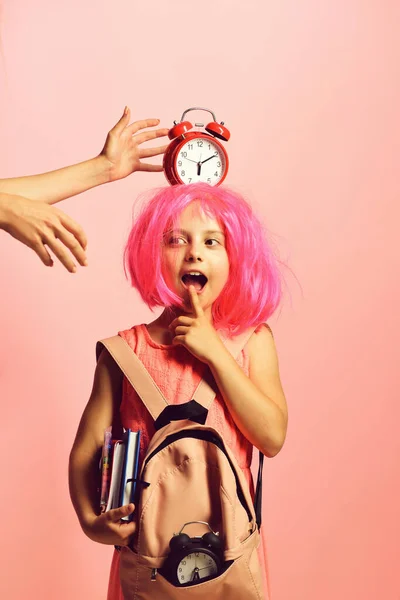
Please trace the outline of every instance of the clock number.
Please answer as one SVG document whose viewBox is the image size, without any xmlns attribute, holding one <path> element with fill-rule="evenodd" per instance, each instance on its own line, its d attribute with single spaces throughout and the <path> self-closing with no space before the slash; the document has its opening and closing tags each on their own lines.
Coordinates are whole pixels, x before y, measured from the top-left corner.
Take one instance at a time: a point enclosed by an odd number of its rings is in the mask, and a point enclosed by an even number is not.
<svg viewBox="0 0 400 600">
<path fill-rule="evenodd" d="M 211 147 L 211 144 L 208 144 L 208 148 L 210 151 Z"/>
<path fill-rule="evenodd" d="M 193 150 L 193 143 L 189 143 L 188 146 L 188 150 Z"/>
<path fill-rule="evenodd" d="M 184 559 L 182 562 L 182 565 L 186 565 L 186 561 Z"/>
<path fill-rule="evenodd" d="M 187 557 L 188 560 L 191 560 L 191 555 L 190 553 Z"/>
<path fill-rule="evenodd" d="M 179 572 L 182 572 L 182 568 L 179 568 Z"/>
<path fill-rule="evenodd" d="M 214 153 L 215 156 L 218 156 L 219 154 L 218 150 L 217 149 Z"/>
<path fill-rule="evenodd" d="M 196 552 L 195 555 L 195 557 L 199 557 L 199 552 Z"/>
<path fill-rule="evenodd" d="M 183 152 L 181 152 L 181 156 L 184 158 L 188 157 L 187 156 L 187 152 L 185 151 Z"/>
<path fill-rule="evenodd" d="M 178 166 L 182 166 L 182 161 L 178 161 Z"/>
<path fill-rule="evenodd" d="M 211 178 L 208 178 L 207 181 L 207 183 L 211 183 Z"/>
<path fill-rule="evenodd" d="M 203 147 L 203 140 L 199 140 L 198 142 L 197 140 L 197 146 L 199 147 Z"/>
<path fill-rule="evenodd" d="M 183 169 L 181 172 L 181 176 L 184 177 L 185 176 L 185 172 Z"/>
<path fill-rule="evenodd" d="M 189 183 L 191 183 L 192 179 L 193 178 L 189 178 Z"/>
<path fill-rule="evenodd" d="M 184 581 L 184 577 L 185 579 L 184 575 L 181 575 L 181 580 Z"/>
<path fill-rule="evenodd" d="M 217 163 L 217 167 L 221 167 L 221 163 L 219 160 Z"/>
<path fill-rule="evenodd" d="M 220 174 L 216 171 L 214 174 L 215 177 L 218 177 L 219 175 Z"/>
</svg>

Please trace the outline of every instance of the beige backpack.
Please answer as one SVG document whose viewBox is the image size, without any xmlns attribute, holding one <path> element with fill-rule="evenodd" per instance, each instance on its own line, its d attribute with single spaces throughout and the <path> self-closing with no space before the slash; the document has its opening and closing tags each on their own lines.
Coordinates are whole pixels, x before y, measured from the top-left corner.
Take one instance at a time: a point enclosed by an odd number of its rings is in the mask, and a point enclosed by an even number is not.
<svg viewBox="0 0 400 600">
<path fill-rule="evenodd" d="M 235 457 L 218 432 L 205 424 L 208 411 L 218 389 L 210 371 L 201 381 L 191 401 L 180 405 L 169 405 L 158 387 L 134 352 L 121 337 L 115 336 L 98 343 L 97 356 L 104 345 L 134 388 L 155 421 L 156 432 L 150 443 L 140 471 L 138 485 L 140 493 L 136 503 L 135 518 L 137 529 L 130 546 L 121 548 L 120 567 L 120 579 L 125 600 L 174 600 L 178 599 L 263 600 L 262 577 L 257 550 L 260 542 L 262 471 L 263 457 L 261 453 L 255 501 L 253 505 L 247 481 Z M 240 336 L 224 342 L 233 356 L 238 356 L 254 329 Z"/>
</svg>

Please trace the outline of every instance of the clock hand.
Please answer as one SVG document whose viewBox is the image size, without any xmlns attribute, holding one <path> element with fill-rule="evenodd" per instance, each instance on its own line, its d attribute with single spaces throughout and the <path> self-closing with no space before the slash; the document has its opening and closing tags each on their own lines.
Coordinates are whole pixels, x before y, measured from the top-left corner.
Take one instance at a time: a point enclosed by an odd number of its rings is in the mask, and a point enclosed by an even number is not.
<svg viewBox="0 0 400 600">
<path fill-rule="evenodd" d="M 188 158 L 184 158 L 184 160 L 185 160 L 196 163 L 197 165 L 198 163 L 198 161 Z"/>
<path fill-rule="evenodd" d="M 209 160 L 213 159 L 211 158 L 215 158 L 218 156 L 214 154 L 213 155 L 201 162 L 200 164 L 203 164 Z"/>
<path fill-rule="evenodd" d="M 201 174 L 201 167 L 202 163 L 201 159 L 202 157 L 202 153 L 200 153 L 200 155 L 197 167 L 197 176 L 200 176 Z"/>
</svg>

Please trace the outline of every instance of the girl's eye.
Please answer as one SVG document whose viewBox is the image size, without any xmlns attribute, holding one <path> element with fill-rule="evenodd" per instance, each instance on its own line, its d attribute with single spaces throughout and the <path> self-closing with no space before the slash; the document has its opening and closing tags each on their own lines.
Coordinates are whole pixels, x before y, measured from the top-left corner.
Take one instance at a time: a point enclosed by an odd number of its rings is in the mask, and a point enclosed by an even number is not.
<svg viewBox="0 0 400 600">
<path fill-rule="evenodd" d="M 180 245 L 186 242 L 184 238 L 176 237 L 171 237 L 168 242 L 169 244 L 176 245 Z"/>
<path fill-rule="evenodd" d="M 213 246 L 220 243 L 219 242 L 219 241 L 215 239 L 208 239 L 207 241 L 206 239 L 206 244 L 209 245 Z M 214 243 L 208 243 L 210 242 L 216 242 Z"/>
</svg>

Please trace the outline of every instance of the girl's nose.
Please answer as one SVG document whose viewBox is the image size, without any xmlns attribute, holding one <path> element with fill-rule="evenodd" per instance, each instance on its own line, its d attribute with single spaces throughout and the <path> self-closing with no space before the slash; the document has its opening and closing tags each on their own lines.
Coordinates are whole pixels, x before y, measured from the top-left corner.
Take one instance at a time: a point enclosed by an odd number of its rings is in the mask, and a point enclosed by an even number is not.
<svg viewBox="0 0 400 600">
<path fill-rule="evenodd" d="M 200 250 L 198 248 L 194 246 L 190 246 L 188 249 L 186 256 L 186 261 L 191 262 L 202 261 L 202 258 Z"/>
</svg>

